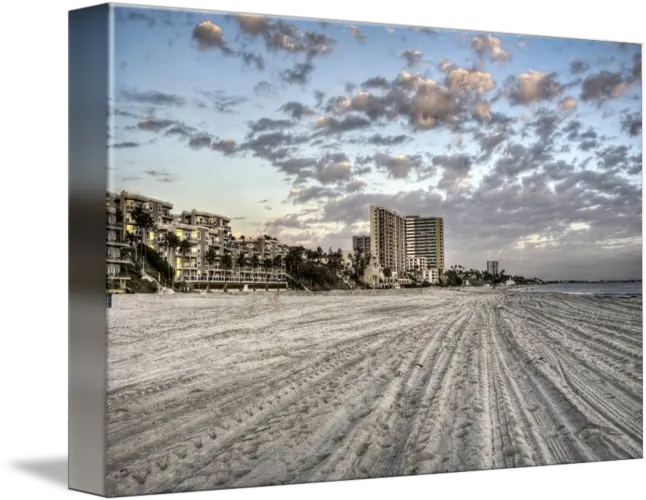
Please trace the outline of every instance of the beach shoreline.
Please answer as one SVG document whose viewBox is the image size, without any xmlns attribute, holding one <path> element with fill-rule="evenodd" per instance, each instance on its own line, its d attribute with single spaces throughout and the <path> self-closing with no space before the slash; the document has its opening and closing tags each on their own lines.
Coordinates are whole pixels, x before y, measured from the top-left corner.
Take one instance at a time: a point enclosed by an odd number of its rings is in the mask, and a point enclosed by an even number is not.
<svg viewBox="0 0 646 500">
<path fill-rule="evenodd" d="M 135 295 L 115 297 L 108 315 L 108 329 L 107 483 L 109 493 L 115 495 L 197 490 L 372 477 L 622 459 L 642 457 L 643 368 L 642 297 L 619 300 L 554 293 L 529 293 L 511 289 L 432 289 L 309 293 L 299 292 L 157 296 Z"/>
</svg>

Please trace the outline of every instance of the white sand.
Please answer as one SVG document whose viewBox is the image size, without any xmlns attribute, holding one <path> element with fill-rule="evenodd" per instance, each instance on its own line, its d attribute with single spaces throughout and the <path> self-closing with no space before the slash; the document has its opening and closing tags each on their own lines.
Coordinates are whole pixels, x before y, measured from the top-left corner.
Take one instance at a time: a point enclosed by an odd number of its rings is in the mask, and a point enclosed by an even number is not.
<svg viewBox="0 0 646 500">
<path fill-rule="evenodd" d="M 642 457 L 642 300 L 519 293 L 426 291 L 409 296 L 404 290 L 395 292 L 325 295 L 277 293 L 154 296 L 116 296 L 109 311 L 108 430 L 108 494 L 122 495 L 523 466 Z"/>
</svg>

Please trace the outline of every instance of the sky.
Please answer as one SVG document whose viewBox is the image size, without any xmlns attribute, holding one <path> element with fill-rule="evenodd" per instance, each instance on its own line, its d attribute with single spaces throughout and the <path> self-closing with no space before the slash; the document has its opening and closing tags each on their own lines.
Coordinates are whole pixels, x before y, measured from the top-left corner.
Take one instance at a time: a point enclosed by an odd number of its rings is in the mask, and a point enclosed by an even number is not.
<svg viewBox="0 0 646 500">
<path fill-rule="evenodd" d="M 231 217 L 233 234 L 249 236 L 269 234 L 288 244 L 351 250 L 352 235 L 369 233 L 369 206 L 374 203 L 407 215 L 444 217 L 446 264 L 485 269 L 487 260 L 497 258 L 508 273 L 552 279 L 639 279 L 642 275 L 642 138 L 641 45 L 634 44 L 438 29 L 296 19 L 194 11 L 113 6 L 113 60 L 108 137 L 110 190 L 129 190 L 172 202 L 176 212 L 195 208 Z"/>
</svg>

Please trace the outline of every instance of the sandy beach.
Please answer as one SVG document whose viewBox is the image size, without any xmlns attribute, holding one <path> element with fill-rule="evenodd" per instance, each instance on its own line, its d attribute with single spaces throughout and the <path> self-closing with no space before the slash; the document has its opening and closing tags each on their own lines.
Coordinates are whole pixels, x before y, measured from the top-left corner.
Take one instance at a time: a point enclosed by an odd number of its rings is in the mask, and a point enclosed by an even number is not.
<svg viewBox="0 0 646 500">
<path fill-rule="evenodd" d="M 493 291 L 465 292 L 400 290 L 395 292 L 314 295 L 265 293 L 156 296 L 151 295 L 117 296 L 108 312 L 108 331 L 107 494 L 124 495 L 501 468 L 643 457 L 642 300 Z"/>
</svg>

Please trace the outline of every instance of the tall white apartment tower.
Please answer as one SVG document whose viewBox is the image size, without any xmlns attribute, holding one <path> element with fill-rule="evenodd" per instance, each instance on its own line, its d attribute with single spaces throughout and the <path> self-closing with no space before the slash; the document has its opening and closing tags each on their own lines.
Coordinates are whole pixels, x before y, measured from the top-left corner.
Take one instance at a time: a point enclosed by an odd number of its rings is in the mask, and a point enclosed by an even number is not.
<svg viewBox="0 0 646 500">
<path fill-rule="evenodd" d="M 421 217 L 417 215 L 405 216 L 406 252 L 407 259 L 421 258 L 425 258 L 429 266 L 437 269 L 441 272 L 444 268 L 444 233 L 443 218 L 439 217 Z"/>
<path fill-rule="evenodd" d="M 406 266 L 406 245 L 405 240 L 406 234 L 406 227 L 405 218 L 393 211 L 384 208 L 370 205 L 370 241 L 371 253 L 378 266 L 384 269 L 388 268 L 393 272 L 393 276 L 404 275 Z"/>
</svg>

